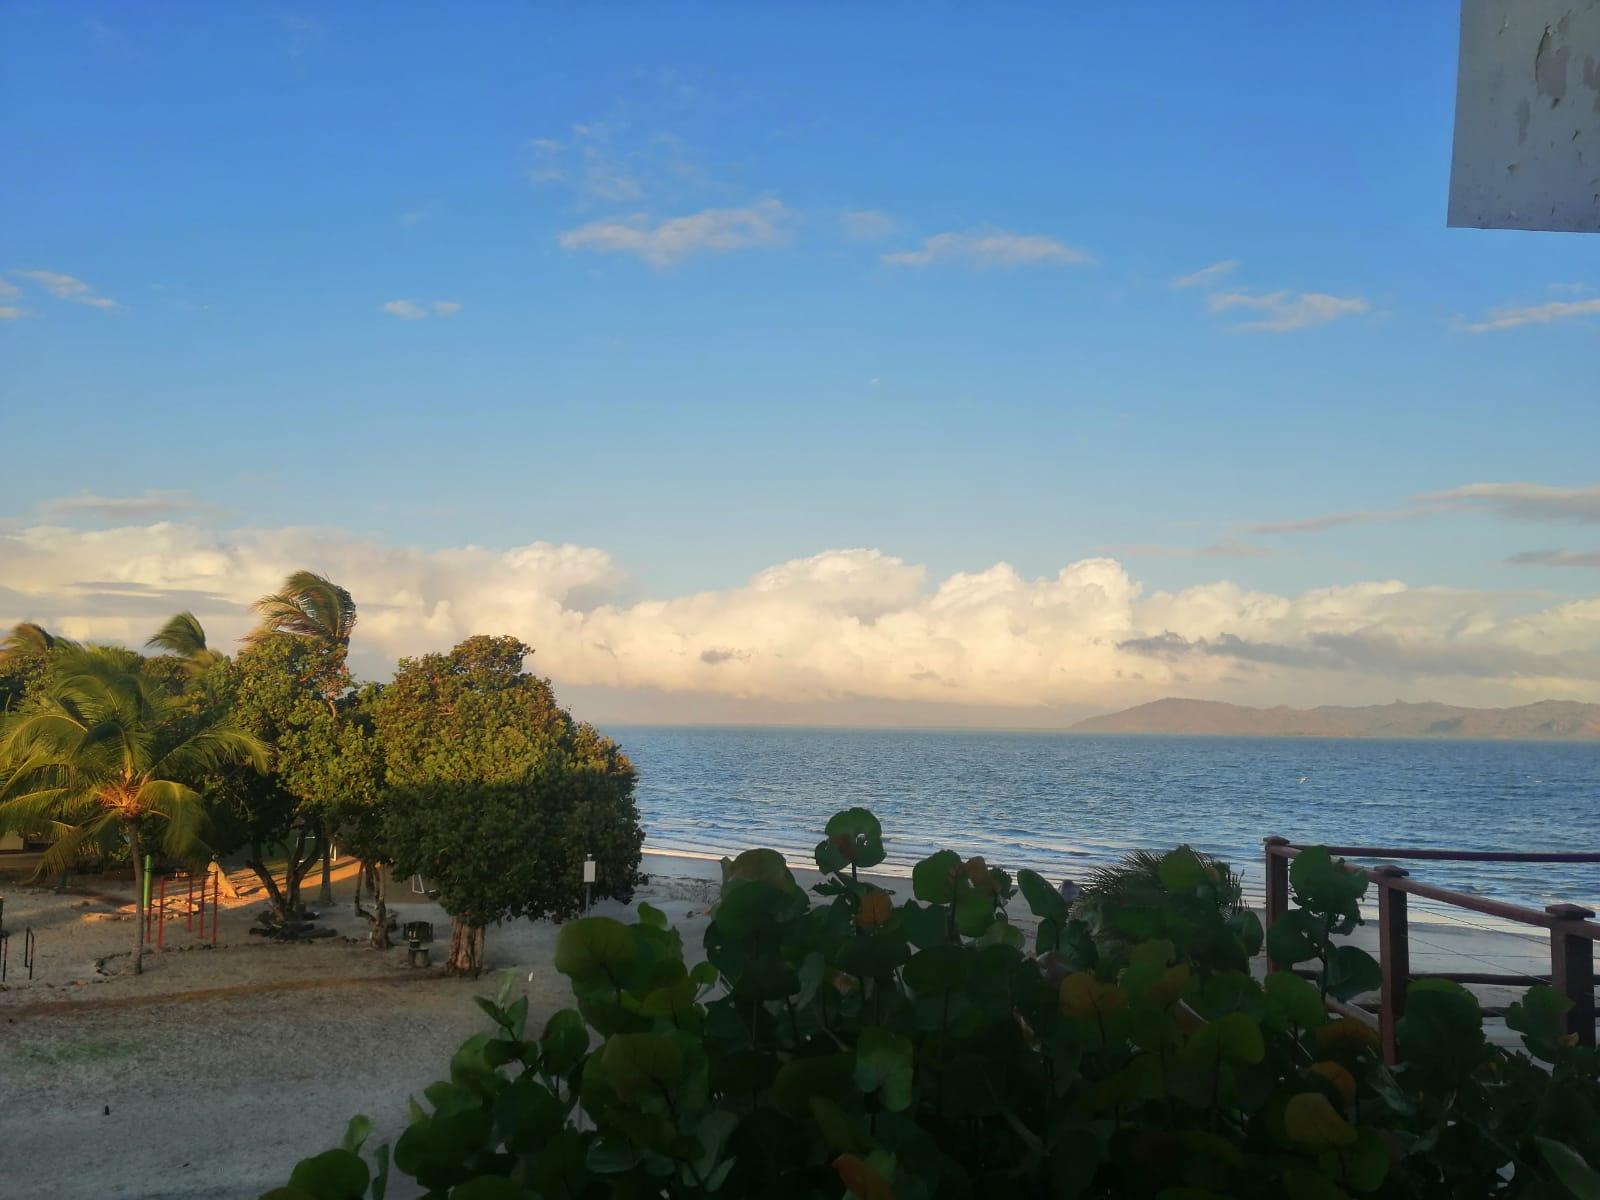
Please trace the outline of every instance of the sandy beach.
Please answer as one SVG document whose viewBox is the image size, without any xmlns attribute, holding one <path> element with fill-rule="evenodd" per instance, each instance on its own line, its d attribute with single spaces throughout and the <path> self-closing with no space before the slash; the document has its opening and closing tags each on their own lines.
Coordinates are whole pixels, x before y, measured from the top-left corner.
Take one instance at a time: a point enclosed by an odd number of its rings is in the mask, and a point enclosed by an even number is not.
<svg viewBox="0 0 1600 1200">
<path fill-rule="evenodd" d="M 131 974 L 131 885 L 98 882 L 61 893 L 14 884 L 6 888 L 5 923 L 13 931 L 10 970 L 0 997 L 0 1198 L 47 1196 L 68 1200 L 245 1200 L 285 1181 L 294 1161 L 334 1144 L 351 1114 L 367 1113 L 378 1137 L 393 1140 L 404 1127 L 406 1098 L 442 1074 L 454 1046 L 486 1025 L 472 998 L 508 986 L 530 998 L 530 1025 L 570 1002 L 567 983 L 549 964 L 557 925 L 521 920 L 488 931 L 485 975 L 474 983 L 408 967 L 403 948 L 377 953 L 365 946 L 366 923 L 350 909 L 351 878 L 347 873 L 335 883 L 336 903 L 318 918 L 340 936 L 302 944 L 273 944 L 247 934 L 262 901 L 251 895 L 225 906 L 214 950 L 177 919 L 166 926 L 166 949 L 148 953 L 144 975 Z M 718 871 L 714 858 L 646 855 L 649 882 L 636 896 L 664 910 L 682 933 L 688 955 L 697 956 Z M 1541 972 L 1537 946 L 1494 931 L 1440 927 L 1425 932 L 1431 945 L 1416 969 L 1480 970 L 1488 957 L 1505 968 Z M 398 880 L 393 889 L 400 920 L 432 920 L 442 937 L 449 918 Z M 21 931 L 31 925 L 39 941 L 33 980 L 21 968 Z M 629 906 L 606 902 L 594 910 L 628 919 Z M 398 1179 L 389 1194 L 402 1200 L 418 1194 Z M 885 886 L 907 889 L 909 880 L 884 877 Z M 1032 932 L 1019 901 L 1013 919 Z M 817 873 L 796 870 L 808 888 Z"/>
</svg>

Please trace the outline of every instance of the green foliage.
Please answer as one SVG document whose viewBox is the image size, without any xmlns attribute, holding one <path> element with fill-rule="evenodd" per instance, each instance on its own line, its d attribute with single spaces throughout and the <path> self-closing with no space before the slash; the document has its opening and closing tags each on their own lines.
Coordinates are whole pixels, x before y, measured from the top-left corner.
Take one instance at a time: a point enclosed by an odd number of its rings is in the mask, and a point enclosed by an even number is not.
<svg viewBox="0 0 1600 1200">
<path fill-rule="evenodd" d="M 53 841 L 41 864 L 41 871 L 65 870 L 88 847 L 106 848 L 122 838 L 155 838 L 165 852 L 177 858 L 195 854 L 206 822 L 206 805 L 195 784 L 220 768 L 238 766 L 259 771 L 269 762 L 265 745 L 218 714 L 201 714 L 162 674 L 158 664 L 124 649 L 100 646 L 73 646 L 55 651 L 24 703 L 0 723 L 0 828 L 51 834 Z"/>
<path fill-rule="evenodd" d="M 513 638 L 473 637 L 449 652 L 402 660 L 396 675 L 371 705 L 386 772 L 383 836 L 401 873 L 420 873 L 454 919 L 473 929 L 516 916 L 573 916 L 582 904 L 581 864 L 586 854 L 597 861 L 596 895 L 629 899 L 637 872 L 642 836 L 633 799 L 635 771 L 618 746 L 559 707 L 548 682 L 522 669 L 529 649 Z"/>
<path fill-rule="evenodd" d="M 39 684 L 51 659 L 58 653 L 75 647 L 73 643 L 50 633 L 38 624 L 23 622 L 13 627 L 0 642 L 0 715 L 8 712 L 20 705 L 30 690 Z"/>
<path fill-rule="evenodd" d="M 635 924 L 594 916 L 562 927 L 554 964 L 570 980 L 576 1003 L 529 1035 L 526 999 L 481 1001 L 495 1028 L 466 1042 L 394 1148 L 394 1165 L 434 1197 L 851 1197 L 881 1200 L 979 1196 L 1405 1198 L 1593 1195 L 1600 1152 L 1598 1060 L 1561 1034 L 1563 1009 L 1549 989 L 1532 989 L 1509 1018 L 1543 1064 L 1485 1043 L 1476 1002 L 1454 984 L 1417 983 L 1402 1032 L 1407 1063 L 1387 1070 L 1365 1023 L 1326 1018 L 1320 982 L 1363 982 L 1371 972 L 1350 953 L 1320 963 L 1318 984 L 1281 971 L 1260 982 L 1245 969 L 1261 938 L 1238 921 L 1223 870 L 1185 848 L 1136 866 L 1141 879 L 1095 909 L 1100 938 L 1037 875 L 1020 874 L 1021 894 L 1041 926 L 1052 925 L 1050 949 L 1031 957 L 1004 907 L 1015 891 L 1006 873 L 946 851 L 916 865 L 910 898 L 899 898 L 850 869 L 881 846 L 881 831 L 856 810 L 837 816 L 816 857 L 832 869 L 811 900 L 775 851 L 753 850 L 725 862 L 722 890 L 694 965 L 660 913 L 642 904 Z M 1296 884 L 1295 937 L 1345 924 L 1357 891 L 1327 856 L 1314 856 Z M 355 1177 L 346 1161 L 309 1161 Z"/>
</svg>

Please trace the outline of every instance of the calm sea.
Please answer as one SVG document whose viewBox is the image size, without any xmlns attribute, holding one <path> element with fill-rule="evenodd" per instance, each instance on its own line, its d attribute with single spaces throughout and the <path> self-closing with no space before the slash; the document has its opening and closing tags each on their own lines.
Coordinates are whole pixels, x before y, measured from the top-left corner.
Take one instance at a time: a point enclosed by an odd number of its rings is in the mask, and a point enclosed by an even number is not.
<svg viewBox="0 0 1600 1200">
<path fill-rule="evenodd" d="M 1242 867 L 1249 891 L 1259 891 L 1261 838 L 1275 833 L 1300 842 L 1479 849 L 1600 850 L 1600 744 L 1051 735 L 1032 733 L 809 729 L 612 727 L 640 772 L 639 801 L 649 848 L 717 854 L 770 845 L 806 866 L 828 815 L 852 804 L 871 808 L 883 823 L 892 865 L 903 868 L 937 848 L 949 847 L 1013 869 L 1028 865 L 1051 878 L 1074 877 L 1132 847 L 1168 848 L 1183 841 Z M 1600 902 L 1600 866 L 1424 863 L 1412 870 L 1429 881 L 1526 903 Z"/>
</svg>

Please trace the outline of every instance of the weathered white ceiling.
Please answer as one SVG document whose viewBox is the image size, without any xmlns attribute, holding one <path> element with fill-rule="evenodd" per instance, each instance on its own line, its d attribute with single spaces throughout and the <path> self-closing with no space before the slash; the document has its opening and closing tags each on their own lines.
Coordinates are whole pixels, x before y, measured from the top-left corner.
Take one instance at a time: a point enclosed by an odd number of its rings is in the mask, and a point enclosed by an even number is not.
<svg viewBox="0 0 1600 1200">
<path fill-rule="evenodd" d="M 1451 226 L 1600 232 L 1600 0 L 1463 0 L 1454 146 L 1448 221 Z"/>
</svg>

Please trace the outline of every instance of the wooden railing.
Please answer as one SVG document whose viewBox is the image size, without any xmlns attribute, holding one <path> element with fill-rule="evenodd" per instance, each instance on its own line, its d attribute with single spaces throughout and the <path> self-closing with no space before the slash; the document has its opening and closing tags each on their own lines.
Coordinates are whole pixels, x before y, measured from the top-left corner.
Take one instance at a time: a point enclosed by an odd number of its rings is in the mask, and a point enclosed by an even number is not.
<svg viewBox="0 0 1600 1200">
<path fill-rule="evenodd" d="M 1549 984 L 1573 1002 L 1567 1016 L 1567 1029 L 1582 1045 L 1595 1045 L 1596 1022 L 1594 946 L 1600 935 L 1595 912 L 1574 904 L 1554 904 L 1540 910 L 1430 885 L 1411 878 L 1405 869 L 1392 865 L 1350 868 L 1364 871 L 1378 890 L 1378 957 L 1382 977 L 1377 1022 L 1387 1063 L 1399 1061 L 1398 1022 L 1404 1014 L 1407 984 L 1419 978 L 1443 978 L 1462 983 L 1514 985 L 1528 983 L 1528 975 L 1485 972 L 1428 972 L 1411 970 L 1407 904 L 1410 895 L 1514 923 L 1548 930 L 1550 953 Z M 1381 847 L 1329 846 L 1330 853 L 1347 858 L 1453 861 L 1600 864 L 1600 853 L 1476 851 Z M 1265 838 L 1265 912 L 1267 925 L 1289 910 L 1289 863 L 1304 848 L 1278 836 Z"/>
</svg>

